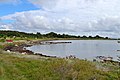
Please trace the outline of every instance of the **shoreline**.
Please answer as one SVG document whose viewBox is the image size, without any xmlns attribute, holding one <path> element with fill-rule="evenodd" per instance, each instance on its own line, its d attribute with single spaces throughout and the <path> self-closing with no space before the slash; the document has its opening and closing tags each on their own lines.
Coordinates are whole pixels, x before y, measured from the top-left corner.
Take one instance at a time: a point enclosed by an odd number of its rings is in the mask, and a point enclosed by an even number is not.
<svg viewBox="0 0 120 80">
<path fill-rule="evenodd" d="M 43 55 L 45 54 L 41 53 L 36 53 L 30 50 L 28 50 L 24 47 L 30 47 L 34 45 L 39 45 L 37 44 L 41 45 L 45 45 L 56 44 L 60 44 L 71 43 L 73 42 L 58 42 L 60 41 L 56 42 L 51 42 L 54 40 L 38 40 L 36 41 L 29 41 L 19 44 L 10 45 L 6 46 L 3 50 L 9 52 L 17 52 L 21 54 L 28 55 L 37 55 L 43 57 L 56 58 L 60 58 L 56 56 Z M 111 59 L 109 60 L 110 59 L 104 56 L 103 56 L 102 57 L 107 58 L 105 59 L 101 59 L 101 58 L 98 60 L 98 58 L 93 58 L 93 61 L 100 61 L 99 60 L 102 62 L 114 62 L 112 63 L 116 62 L 114 63 L 120 63 L 118 60 L 117 62 Z M 72 55 L 67 55 L 69 56 L 63 57 L 67 59 L 76 58 L 76 57 Z M 95 56 L 98 57 L 100 57 L 102 56 L 99 56 Z"/>
<path fill-rule="evenodd" d="M 57 58 L 57 56 L 53 56 L 45 55 L 41 53 L 34 53 L 33 51 L 29 50 L 28 50 L 24 47 L 30 47 L 34 45 L 39 45 L 37 44 L 42 45 L 55 44 L 60 44 L 71 43 L 73 42 L 51 42 L 54 40 L 39 40 L 35 41 L 30 41 L 19 44 L 14 43 L 14 45 L 8 45 L 2 50 L 9 52 L 19 52 L 20 54 L 31 55 L 38 55 L 42 57 L 48 57 L 53 58 Z"/>
</svg>

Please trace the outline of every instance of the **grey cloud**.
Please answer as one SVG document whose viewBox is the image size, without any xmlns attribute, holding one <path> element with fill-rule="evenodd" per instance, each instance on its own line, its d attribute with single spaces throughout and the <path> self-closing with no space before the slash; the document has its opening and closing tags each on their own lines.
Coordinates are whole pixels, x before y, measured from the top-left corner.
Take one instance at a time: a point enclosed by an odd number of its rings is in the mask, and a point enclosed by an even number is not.
<svg viewBox="0 0 120 80">
<path fill-rule="evenodd" d="M 114 37 L 112 36 L 116 37 L 120 37 L 119 35 L 120 27 L 120 17 L 106 17 L 103 19 L 95 20 L 97 21 L 86 23 L 88 22 L 79 22 L 79 23 L 75 21 L 72 19 L 65 17 L 60 18 L 58 17 L 53 17 L 51 18 L 52 14 L 53 15 L 52 13 L 48 13 L 47 11 L 47 13 L 43 11 L 27 11 L 29 12 L 24 12 L 18 13 L 11 15 L 5 16 L 1 18 L 2 20 L 5 19 L 10 19 L 15 20 L 15 22 L 8 25 L 9 24 L 5 25 L 2 25 L 2 28 L 5 27 L 4 29 L 7 29 L 8 28 L 12 30 L 16 30 L 28 32 L 48 32 L 53 31 L 61 33 L 69 33 L 73 34 L 88 35 L 94 35 L 98 34 L 103 36 L 107 35 L 106 36 Z M 90 23 L 91 25 L 88 24 Z M 9 26 L 11 27 L 6 27 Z"/>
<path fill-rule="evenodd" d="M 0 0 L 0 2 L 8 2 L 13 0 Z"/>
<path fill-rule="evenodd" d="M 19 30 L 17 29 L 21 30 L 22 29 L 28 31 L 28 30 L 35 31 L 44 31 L 42 32 L 54 31 L 61 32 L 61 31 L 65 32 L 74 31 L 73 28 L 75 27 L 71 25 L 74 25 L 70 23 L 74 22 L 73 21 L 67 18 L 62 18 L 60 19 L 51 17 L 53 14 L 49 13 L 49 14 L 45 12 L 39 11 L 39 14 L 38 11 L 28 11 L 30 12 L 25 12 L 17 13 L 13 15 L 11 15 L 5 16 L 0 19 L 4 20 L 2 19 L 8 19 L 15 20 L 14 24 L 13 22 L 12 25 L 13 27 L 14 25 L 14 29 Z M 49 15 L 51 14 L 51 16 Z"/>
<path fill-rule="evenodd" d="M 116 32 L 116 33 L 120 31 L 120 17 L 106 17 L 108 18 L 98 20 L 97 23 L 92 23 L 92 29 L 97 31 L 101 31 L 112 32 Z"/>
<path fill-rule="evenodd" d="M 28 32 L 48 32 L 53 31 L 61 33 L 67 33 L 85 35 L 94 35 L 98 34 L 104 36 L 116 37 L 120 37 L 120 15 L 120 7 L 119 5 L 120 1 L 118 0 L 91 0 L 93 1 L 89 0 L 28 0 L 32 3 L 36 5 L 44 7 L 52 11 L 44 10 L 37 10 L 33 11 L 19 12 L 14 14 L 1 17 L 2 20 L 7 19 L 13 20 L 16 21 L 12 23 L 8 25 L 8 24 L 5 25 L 10 26 L 9 28 L 13 30 L 16 30 Z M 2 26 L 3 27 L 7 28 L 8 27 Z M 65 4 L 62 4 L 63 3 Z M 78 4 L 79 3 L 81 4 Z M 60 10 L 62 11 L 59 11 Z"/>
<path fill-rule="evenodd" d="M 27 0 L 39 7 L 48 8 L 53 8 L 56 4 L 58 0 Z"/>
<path fill-rule="evenodd" d="M 28 0 L 28 1 L 37 6 L 46 10 L 58 11 L 62 10 L 62 11 L 65 10 L 73 8 L 76 9 L 74 8 L 79 8 L 77 9 L 85 7 L 86 5 L 87 4 L 95 2 L 97 0 Z M 82 5 L 83 4 L 85 5 Z M 82 6 L 79 6 L 80 5 Z M 58 9 L 59 9 L 60 10 L 58 10 Z"/>
<path fill-rule="evenodd" d="M 58 9 L 63 8 L 61 9 L 70 8 L 76 8 L 80 9 L 83 8 L 83 9 L 87 7 L 87 8 L 96 6 L 97 4 L 99 7 L 99 4 L 108 7 L 106 6 L 110 6 L 106 3 L 113 3 L 115 6 L 114 1 L 116 3 L 120 3 L 120 1 L 118 0 L 113 0 L 115 1 L 111 0 L 27 0 L 30 2 L 39 7 L 41 7 L 49 9 L 54 8 Z"/>
<path fill-rule="evenodd" d="M 0 0 L 0 3 L 17 3 L 21 1 L 22 0 Z"/>
</svg>

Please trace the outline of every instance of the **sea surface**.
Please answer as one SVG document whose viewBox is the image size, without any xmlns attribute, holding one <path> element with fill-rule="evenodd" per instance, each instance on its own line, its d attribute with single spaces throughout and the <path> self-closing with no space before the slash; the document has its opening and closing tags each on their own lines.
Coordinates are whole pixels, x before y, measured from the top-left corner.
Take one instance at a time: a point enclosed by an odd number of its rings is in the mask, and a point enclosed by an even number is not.
<svg viewBox="0 0 120 80">
<path fill-rule="evenodd" d="M 36 53 L 42 53 L 42 54 L 51 56 L 64 57 L 71 55 L 73 55 L 77 57 L 77 58 L 84 59 L 92 60 L 93 59 L 97 56 L 101 56 L 112 57 L 115 59 L 113 60 L 117 60 L 117 56 L 120 56 L 120 51 L 116 51 L 119 50 L 120 50 L 120 43 L 117 43 L 117 40 L 57 40 L 52 42 L 73 42 L 71 43 L 66 43 L 58 44 L 54 44 L 38 45 L 40 44 L 29 47 L 27 47 L 27 49 L 32 51 Z"/>
</svg>

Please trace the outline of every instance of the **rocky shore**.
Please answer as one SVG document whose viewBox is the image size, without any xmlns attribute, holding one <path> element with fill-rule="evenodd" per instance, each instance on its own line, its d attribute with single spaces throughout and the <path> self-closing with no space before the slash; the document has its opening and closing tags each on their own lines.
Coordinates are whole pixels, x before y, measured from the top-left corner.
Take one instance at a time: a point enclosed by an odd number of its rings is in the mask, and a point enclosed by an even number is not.
<svg viewBox="0 0 120 80">
<path fill-rule="evenodd" d="M 94 61 L 92 62 L 96 62 L 97 60 L 97 62 L 108 63 L 119 64 L 120 67 L 120 59 L 119 61 L 120 57 L 118 55 L 118 60 L 117 61 L 113 60 L 113 57 L 100 56 L 96 56 L 96 58 L 92 60 Z"/>
<path fill-rule="evenodd" d="M 6 46 L 3 50 L 7 51 L 8 52 L 18 52 L 22 54 L 33 55 L 39 55 L 45 57 L 51 57 L 56 58 L 56 56 L 52 56 L 44 55 L 40 53 L 35 53 L 32 51 L 26 49 L 25 47 L 29 47 L 35 45 L 39 45 L 37 44 L 42 45 L 55 44 L 69 43 L 72 43 L 70 42 L 56 42 L 42 41 L 29 41 L 25 43 L 24 43 L 17 45 L 19 44 L 10 45 Z"/>
</svg>

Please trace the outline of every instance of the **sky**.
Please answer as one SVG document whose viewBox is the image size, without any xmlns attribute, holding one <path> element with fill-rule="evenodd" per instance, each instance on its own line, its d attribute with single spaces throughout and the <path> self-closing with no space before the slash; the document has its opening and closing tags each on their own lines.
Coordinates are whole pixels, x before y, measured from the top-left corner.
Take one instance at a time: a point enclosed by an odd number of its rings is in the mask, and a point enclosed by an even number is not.
<svg viewBox="0 0 120 80">
<path fill-rule="evenodd" d="M 89 35 L 93 36 L 97 35 L 110 37 L 115 38 L 120 38 L 120 0 L 0 0 L 0 30 L 14 30 L 26 32 L 31 32 L 35 33 L 37 32 L 44 33 L 53 32 L 69 34 L 80 35 L 84 35 L 89 36 Z"/>
</svg>

